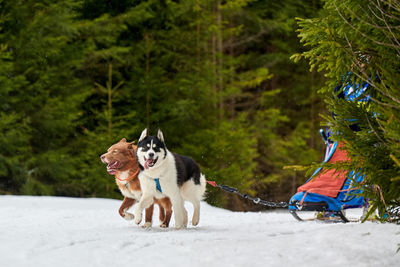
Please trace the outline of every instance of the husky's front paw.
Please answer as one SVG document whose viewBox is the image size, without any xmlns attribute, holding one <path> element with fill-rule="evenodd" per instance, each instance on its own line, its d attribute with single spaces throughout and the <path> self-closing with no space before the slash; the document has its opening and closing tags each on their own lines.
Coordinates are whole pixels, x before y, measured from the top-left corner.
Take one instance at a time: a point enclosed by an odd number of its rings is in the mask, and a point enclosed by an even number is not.
<svg viewBox="0 0 400 267">
<path fill-rule="evenodd" d="M 123 218 L 128 221 L 132 220 L 136 217 L 131 213 L 125 212 L 125 213 Z"/>
<path fill-rule="evenodd" d="M 135 216 L 134 223 L 138 225 L 141 223 L 142 218 L 141 214 L 136 214 Z"/>
</svg>

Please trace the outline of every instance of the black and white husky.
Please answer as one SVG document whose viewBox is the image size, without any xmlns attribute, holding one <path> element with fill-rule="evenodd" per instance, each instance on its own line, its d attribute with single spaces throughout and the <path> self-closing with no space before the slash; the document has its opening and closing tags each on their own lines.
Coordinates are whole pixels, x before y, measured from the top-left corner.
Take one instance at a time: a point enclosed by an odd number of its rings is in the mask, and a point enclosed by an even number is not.
<svg viewBox="0 0 400 267">
<path fill-rule="evenodd" d="M 149 207 L 153 202 L 153 197 L 160 198 L 169 197 L 173 206 L 175 222 L 175 228 L 187 227 L 187 213 L 184 207 L 184 200 L 191 202 L 194 208 L 192 220 L 192 225 L 196 226 L 199 222 L 200 210 L 200 201 L 204 194 L 206 186 L 206 181 L 204 175 L 202 174 L 198 165 L 194 160 L 188 157 L 172 153 L 165 146 L 163 133 L 159 130 L 156 136 L 148 136 L 148 129 L 145 129 L 140 136 L 137 147 L 137 155 L 140 166 L 139 180 L 141 185 L 142 193 L 140 200 L 135 209 L 135 224 L 141 223 L 143 209 Z"/>
</svg>

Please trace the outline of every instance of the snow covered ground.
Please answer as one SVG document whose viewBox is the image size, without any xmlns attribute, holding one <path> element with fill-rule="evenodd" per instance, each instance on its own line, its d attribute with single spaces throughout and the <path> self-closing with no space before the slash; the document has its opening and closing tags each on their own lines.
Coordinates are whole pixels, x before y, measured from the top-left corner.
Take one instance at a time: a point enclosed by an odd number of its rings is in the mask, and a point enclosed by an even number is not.
<svg viewBox="0 0 400 267">
<path fill-rule="evenodd" d="M 155 208 L 155 226 L 147 231 L 120 218 L 117 211 L 121 202 L 117 200 L 50 197 L 0 196 L 0 266 L 71 266 L 75 267 L 84 266 L 175 266 L 208 266 L 346 266 L 400 266 L 400 252 L 396 253 L 400 239 L 400 227 L 392 224 L 380 224 L 369 222 L 362 224 L 357 223 L 341 224 L 314 222 L 296 222 L 288 212 L 281 211 L 269 212 L 233 212 L 213 207 L 203 202 L 199 227 L 190 227 L 184 230 L 162 229 L 158 227 L 158 212 Z M 191 205 L 187 204 L 187 208 L 191 214 Z"/>
</svg>

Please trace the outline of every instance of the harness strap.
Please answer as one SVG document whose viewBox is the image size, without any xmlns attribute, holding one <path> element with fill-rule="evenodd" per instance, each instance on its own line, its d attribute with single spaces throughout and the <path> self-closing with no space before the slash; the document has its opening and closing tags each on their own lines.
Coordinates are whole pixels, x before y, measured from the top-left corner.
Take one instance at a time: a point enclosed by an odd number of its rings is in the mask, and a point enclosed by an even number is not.
<svg viewBox="0 0 400 267">
<path fill-rule="evenodd" d="M 154 180 L 156 184 L 156 188 L 161 194 L 162 192 L 162 190 L 159 182 L 159 178 L 154 178 Z"/>
</svg>

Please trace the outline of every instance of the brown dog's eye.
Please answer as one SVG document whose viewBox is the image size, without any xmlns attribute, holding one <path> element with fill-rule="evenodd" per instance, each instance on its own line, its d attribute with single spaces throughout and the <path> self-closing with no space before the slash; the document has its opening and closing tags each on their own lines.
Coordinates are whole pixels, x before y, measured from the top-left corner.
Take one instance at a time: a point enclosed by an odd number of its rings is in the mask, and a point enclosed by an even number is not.
<svg viewBox="0 0 400 267">
<path fill-rule="evenodd" d="M 113 153 L 114 154 L 118 153 L 118 150 L 113 150 L 112 154 Z"/>
</svg>

